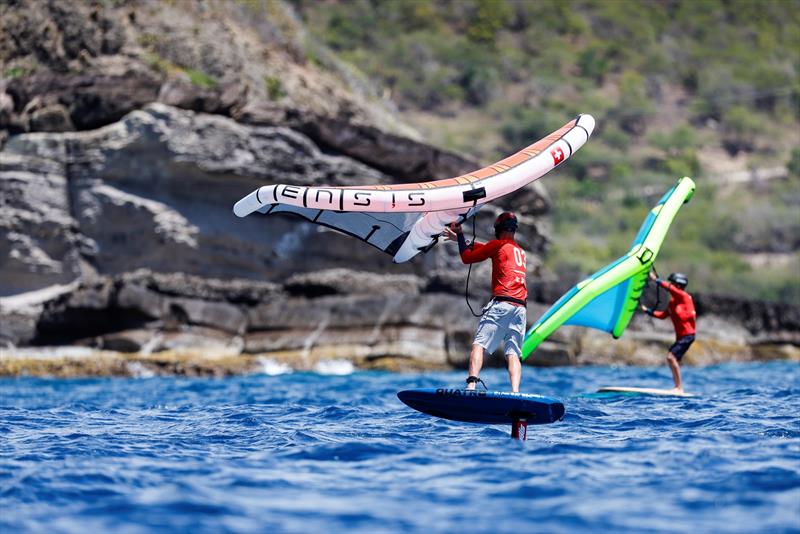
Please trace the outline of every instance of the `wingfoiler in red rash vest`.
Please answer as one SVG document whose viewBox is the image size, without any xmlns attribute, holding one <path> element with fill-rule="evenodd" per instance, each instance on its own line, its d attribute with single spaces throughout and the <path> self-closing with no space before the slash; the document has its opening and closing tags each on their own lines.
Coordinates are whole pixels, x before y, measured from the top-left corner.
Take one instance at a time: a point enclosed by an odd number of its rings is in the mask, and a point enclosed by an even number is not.
<svg viewBox="0 0 800 534">
<path fill-rule="evenodd" d="M 692 297 L 680 286 L 674 283 L 658 280 L 658 284 L 670 292 L 671 298 L 667 310 L 645 310 L 652 316 L 659 319 L 671 318 L 676 334 L 676 342 L 670 347 L 669 351 L 679 362 L 695 340 L 696 326 L 696 313 Z M 684 275 L 673 273 L 670 277 L 676 277 L 685 287 L 687 279 Z"/>
<path fill-rule="evenodd" d="M 491 258 L 492 262 L 492 275 L 491 284 L 493 297 L 508 297 L 520 301 L 527 301 L 526 270 L 526 258 L 524 250 L 512 239 L 496 239 L 484 244 L 476 243 L 463 249 L 460 254 L 463 263 L 468 264 L 476 263 Z"/>
<path fill-rule="evenodd" d="M 680 338 L 696 334 L 696 313 L 692 297 L 685 291 L 681 289 L 676 285 L 659 279 L 659 285 L 670 292 L 671 298 L 667 310 L 656 310 L 652 312 L 652 316 L 661 319 L 670 318 L 675 328 L 676 338 Z"/>
<path fill-rule="evenodd" d="M 470 264 L 492 259 L 492 298 L 483 309 L 473 342 L 469 367 L 470 374 L 467 379 L 467 387 L 472 389 L 479 380 L 478 373 L 482 366 L 484 352 L 492 353 L 502 343 L 507 362 L 513 392 L 518 392 L 521 375 L 521 365 L 519 361 L 526 323 L 526 308 L 527 296 L 525 251 L 513 240 L 518 224 L 515 214 L 504 211 L 496 220 L 494 226 L 496 239 L 484 244 L 478 243 L 467 244 L 462 232 L 456 232 L 462 263 Z"/>
</svg>

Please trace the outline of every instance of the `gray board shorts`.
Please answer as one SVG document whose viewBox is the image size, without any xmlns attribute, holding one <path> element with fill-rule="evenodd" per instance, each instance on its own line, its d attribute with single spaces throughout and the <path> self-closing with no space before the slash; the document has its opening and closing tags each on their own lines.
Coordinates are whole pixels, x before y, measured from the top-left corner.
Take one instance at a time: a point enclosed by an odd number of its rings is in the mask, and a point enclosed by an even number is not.
<svg viewBox="0 0 800 534">
<path fill-rule="evenodd" d="M 513 354 L 521 358 L 521 351 L 526 325 L 526 308 L 522 306 L 517 306 L 507 302 L 491 300 L 484 309 L 484 313 L 480 320 L 473 343 L 479 345 L 491 354 L 498 347 L 500 342 L 504 341 L 504 355 Z"/>
</svg>

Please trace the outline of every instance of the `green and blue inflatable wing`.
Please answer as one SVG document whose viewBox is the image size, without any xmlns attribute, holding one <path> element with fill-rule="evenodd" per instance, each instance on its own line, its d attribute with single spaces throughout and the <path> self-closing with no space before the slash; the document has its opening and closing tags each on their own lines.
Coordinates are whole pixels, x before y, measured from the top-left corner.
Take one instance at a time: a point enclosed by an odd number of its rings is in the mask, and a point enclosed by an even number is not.
<svg viewBox="0 0 800 534">
<path fill-rule="evenodd" d="M 632 318 L 647 280 L 648 274 L 665 238 L 670 225 L 682 205 L 689 201 L 695 190 L 695 184 L 691 178 L 684 177 L 663 196 L 644 221 L 628 253 L 575 286 L 558 300 L 528 331 L 522 349 L 522 360 L 526 359 L 546 339 L 562 325 L 575 325 L 593 328 L 611 333 L 615 339 L 620 337 Z"/>
</svg>

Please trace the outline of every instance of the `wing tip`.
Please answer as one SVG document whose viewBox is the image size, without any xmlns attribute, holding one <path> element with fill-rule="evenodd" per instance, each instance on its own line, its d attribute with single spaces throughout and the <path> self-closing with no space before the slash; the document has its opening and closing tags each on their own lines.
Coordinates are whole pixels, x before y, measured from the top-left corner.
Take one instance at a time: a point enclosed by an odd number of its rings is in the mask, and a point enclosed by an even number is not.
<svg viewBox="0 0 800 534">
<path fill-rule="evenodd" d="M 241 199 L 234 204 L 233 211 L 236 216 L 242 218 L 243 218 L 264 206 L 259 197 L 259 193 L 262 188 L 258 188 Z"/>
<path fill-rule="evenodd" d="M 594 117 L 590 114 L 579 114 L 576 118 L 576 124 L 584 128 L 587 132 L 590 137 L 596 125 L 596 121 Z"/>
</svg>

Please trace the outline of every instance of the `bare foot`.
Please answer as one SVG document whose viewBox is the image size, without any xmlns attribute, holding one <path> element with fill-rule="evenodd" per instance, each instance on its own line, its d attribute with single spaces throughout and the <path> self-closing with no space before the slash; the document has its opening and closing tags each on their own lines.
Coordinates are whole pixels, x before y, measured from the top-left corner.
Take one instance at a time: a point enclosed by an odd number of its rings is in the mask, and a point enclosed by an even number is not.
<svg viewBox="0 0 800 534">
<path fill-rule="evenodd" d="M 683 388 L 681 387 L 675 387 L 671 389 L 670 392 L 674 393 L 678 393 L 683 394 L 684 392 Z"/>
</svg>

